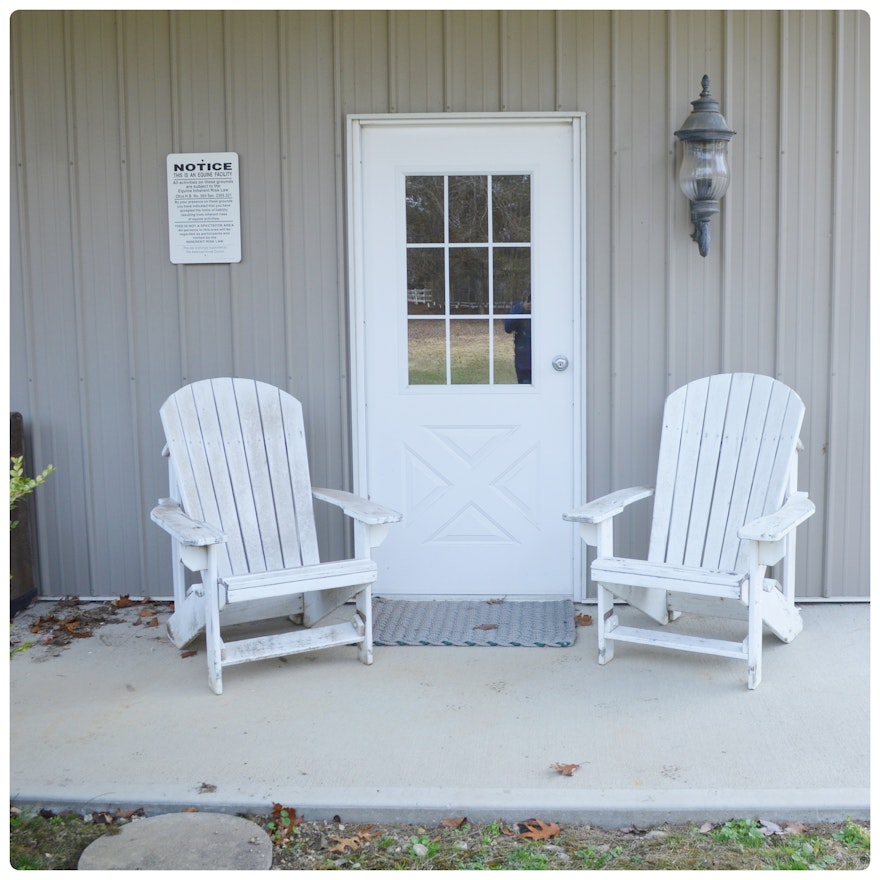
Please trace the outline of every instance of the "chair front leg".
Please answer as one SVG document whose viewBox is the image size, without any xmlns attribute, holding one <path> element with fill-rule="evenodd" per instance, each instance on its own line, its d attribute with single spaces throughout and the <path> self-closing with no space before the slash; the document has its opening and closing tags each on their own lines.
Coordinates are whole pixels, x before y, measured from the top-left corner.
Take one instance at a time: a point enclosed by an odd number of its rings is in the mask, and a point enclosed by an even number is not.
<svg viewBox="0 0 880 880">
<path fill-rule="evenodd" d="M 207 647 L 208 677 L 211 690 L 216 694 L 222 694 L 222 641 L 220 629 L 220 601 L 217 568 L 216 545 L 207 546 L 208 568 L 202 573 L 205 593 L 206 606 L 205 613 L 205 631 Z"/>
<path fill-rule="evenodd" d="M 359 656 L 364 665 L 371 665 L 373 661 L 372 607 L 372 594 L 371 585 L 367 584 L 356 596 L 356 611 L 364 628 L 363 639 L 359 646 Z"/>
<path fill-rule="evenodd" d="M 758 562 L 759 551 L 757 543 L 753 543 L 750 555 L 749 577 L 747 654 L 748 666 L 748 689 L 755 689 L 761 682 L 762 670 L 763 617 L 762 613 L 763 587 L 766 566 Z"/>
<path fill-rule="evenodd" d="M 615 626 L 617 621 L 614 611 L 614 595 L 601 584 L 597 584 L 597 611 L 598 661 L 599 665 L 605 665 L 614 658 L 614 641 L 605 638 L 606 628 Z"/>
</svg>

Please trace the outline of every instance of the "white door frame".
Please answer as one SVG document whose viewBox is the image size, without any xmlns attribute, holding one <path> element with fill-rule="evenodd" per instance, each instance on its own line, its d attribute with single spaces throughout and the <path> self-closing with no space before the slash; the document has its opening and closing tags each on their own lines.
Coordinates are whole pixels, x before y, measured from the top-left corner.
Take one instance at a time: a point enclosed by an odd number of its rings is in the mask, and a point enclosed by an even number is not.
<svg viewBox="0 0 880 880">
<path fill-rule="evenodd" d="M 574 500 L 586 497 L 585 475 L 586 307 L 586 189 L 585 170 L 586 114 L 578 112 L 518 113 L 352 114 L 347 117 L 347 210 L 349 309 L 349 348 L 353 473 L 353 491 L 366 495 L 367 477 L 366 380 L 365 373 L 365 331 L 364 322 L 366 281 L 364 273 L 364 220 L 362 154 L 363 129 L 374 126 L 410 128 L 414 126 L 481 125 L 533 122 L 568 122 L 571 127 L 573 165 L 572 176 L 575 193 L 571 221 L 572 242 L 573 314 L 575 321 L 575 337 L 572 357 L 574 372 L 574 418 L 575 432 L 572 482 Z M 586 597 L 586 557 L 581 550 L 581 563 L 577 566 L 571 593 L 573 601 L 584 601 Z"/>
</svg>

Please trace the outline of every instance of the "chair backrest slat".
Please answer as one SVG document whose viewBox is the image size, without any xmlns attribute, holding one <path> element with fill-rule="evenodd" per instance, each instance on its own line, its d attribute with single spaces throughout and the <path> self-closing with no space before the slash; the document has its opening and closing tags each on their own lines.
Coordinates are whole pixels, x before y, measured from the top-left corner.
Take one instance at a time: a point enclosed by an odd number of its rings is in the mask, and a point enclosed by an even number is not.
<svg viewBox="0 0 880 880">
<path fill-rule="evenodd" d="M 248 379 L 213 379 L 192 383 L 169 397 L 160 411 L 173 464 L 178 477 L 180 500 L 185 513 L 221 528 L 229 537 L 219 561 L 220 576 L 274 570 L 318 562 L 318 556 L 301 406 L 294 398 L 274 387 Z"/>
<path fill-rule="evenodd" d="M 668 398 L 664 412 L 649 559 L 682 565 L 695 565 L 714 570 L 742 571 L 747 563 L 737 531 L 746 521 L 778 509 L 785 497 L 804 413 L 803 403 L 793 391 L 770 377 L 747 374 L 729 374 L 698 380 L 680 388 Z"/>
</svg>

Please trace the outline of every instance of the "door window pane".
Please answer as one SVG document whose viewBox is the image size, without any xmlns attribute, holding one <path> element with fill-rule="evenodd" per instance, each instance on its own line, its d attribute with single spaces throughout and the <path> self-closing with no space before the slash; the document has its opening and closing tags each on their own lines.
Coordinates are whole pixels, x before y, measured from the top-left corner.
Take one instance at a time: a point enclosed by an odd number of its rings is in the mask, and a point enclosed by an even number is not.
<svg viewBox="0 0 880 880">
<path fill-rule="evenodd" d="M 449 241 L 457 243 L 486 242 L 488 238 L 488 195 L 487 176 L 454 176 L 448 178 L 449 186 Z"/>
<path fill-rule="evenodd" d="M 493 350 L 494 384 L 505 384 L 509 385 L 518 384 L 515 362 L 514 336 L 505 329 L 506 319 L 495 319 L 493 323 Z M 528 359 L 530 364 L 530 354 Z"/>
<path fill-rule="evenodd" d="M 531 238 L 531 213 L 530 208 L 531 184 L 529 175 L 505 176 L 493 176 L 492 181 L 493 240 L 497 242 L 529 242 Z"/>
<path fill-rule="evenodd" d="M 406 177 L 406 253 L 408 374 L 409 385 L 493 385 L 530 384 L 531 378 L 532 285 L 531 280 L 531 175 L 415 175 Z"/>
<path fill-rule="evenodd" d="M 444 239 L 444 178 L 440 176 L 407 176 L 406 181 L 406 226 L 408 243 L 442 243 Z"/>
<path fill-rule="evenodd" d="M 515 303 L 508 316 L 501 323 L 505 332 L 508 336 L 507 349 L 508 353 L 512 355 L 517 384 L 531 384 L 532 354 L 531 336 L 532 330 L 532 321 L 530 311 L 531 306 L 529 301 Z"/>
<path fill-rule="evenodd" d="M 530 313 L 531 293 L 531 249 L 524 247 L 509 247 L 505 248 L 493 248 L 493 280 L 495 313 L 507 313 L 518 303 L 522 304 L 529 303 L 529 308 L 525 310 Z"/>
<path fill-rule="evenodd" d="M 450 320 L 450 345 L 451 379 L 452 384 L 488 384 L 490 380 L 490 339 L 489 334 L 490 322 L 486 320 L 461 320 Z"/>
<path fill-rule="evenodd" d="M 445 320 L 409 320 L 408 325 L 408 363 L 409 385 L 447 385 L 447 348 Z"/>
<path fill-rule="evenodd" d="M 445 311 L 445 252 L 443 248 L 414 247 L 407 250 L 407 309 L 409 315 L 443 315 Z"/>
<path fill-rule="evenodd" d="M 450 312 L 462 314 L 487 314 L 489 305 L 489 249 L 484 248 L 451 248 L 449 254 L 450 298 Z"/>
</svg>

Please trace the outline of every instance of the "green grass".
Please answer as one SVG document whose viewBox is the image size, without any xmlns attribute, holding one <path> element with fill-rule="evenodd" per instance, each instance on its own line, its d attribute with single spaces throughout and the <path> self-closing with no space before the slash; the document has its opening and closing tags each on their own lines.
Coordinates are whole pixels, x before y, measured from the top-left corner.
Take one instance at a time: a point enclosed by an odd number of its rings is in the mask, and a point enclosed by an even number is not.
<svg viewBox="0 0 880 880">
<path fill-rule="evenodd" d="M 588 870 L 859 870 L 870 864 L 870 834 L 868 825 L 851 821 L 810 826 L 787 826 L 785 831 L 752 819 L 733 819 L 719 826 L 662 826 L 651 833 L 636 829 L 598 829 L 585 825 L 564 825 L 546 839 L 532 840 L 521 836 L 523 827 L 499 821 L 481 825 L 464 821 L 459 827 L 345 824 L 336 822 L 303 822 L 284 835 L 284 809 L 276 815 L 247 817 L 273 838 L 273 870 Z M 81 852 L 99 835 L 116 832 L 125 820 L 98 813 L 85 817 L 72 813 L 25 813 L 13 810 L 10 817 L 10 864 L 17 870 L 75 870 Z"/>
</svg>

